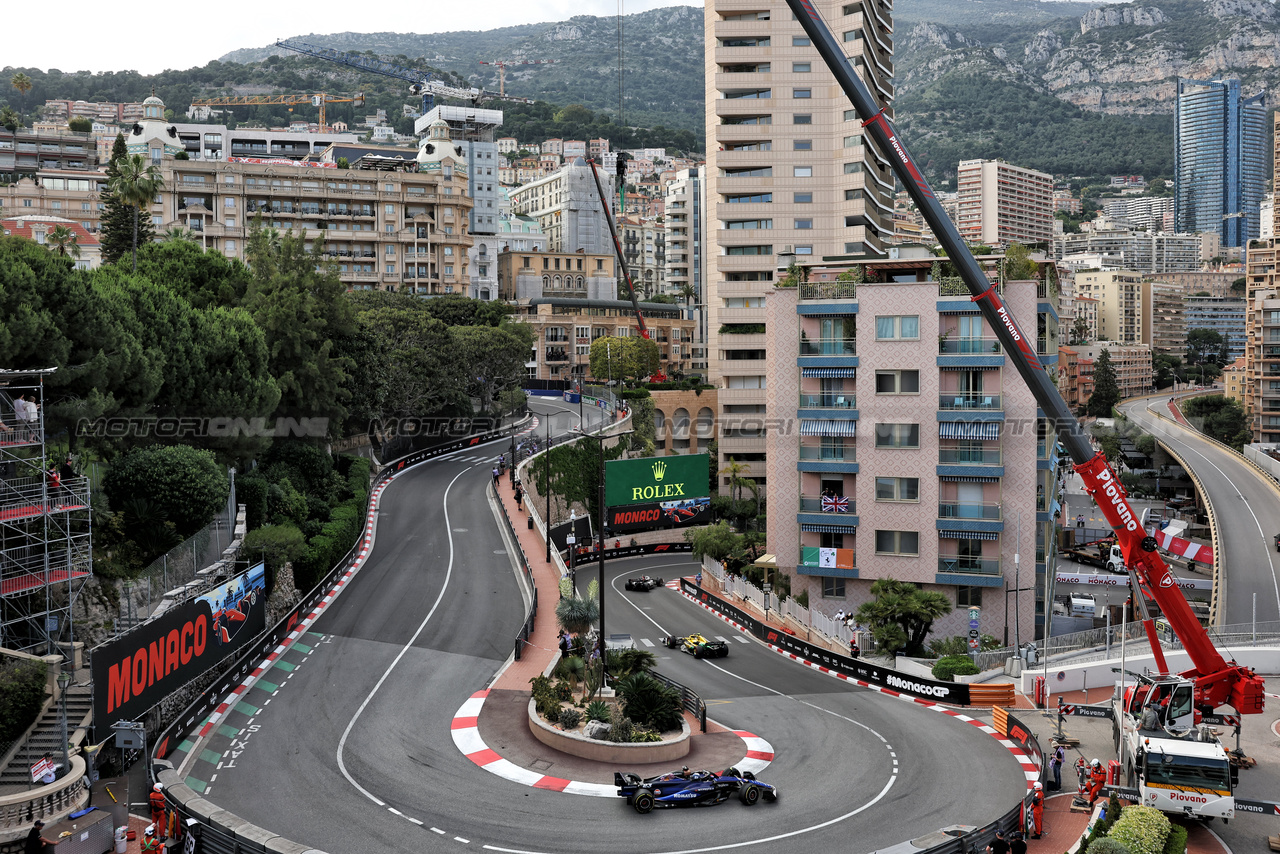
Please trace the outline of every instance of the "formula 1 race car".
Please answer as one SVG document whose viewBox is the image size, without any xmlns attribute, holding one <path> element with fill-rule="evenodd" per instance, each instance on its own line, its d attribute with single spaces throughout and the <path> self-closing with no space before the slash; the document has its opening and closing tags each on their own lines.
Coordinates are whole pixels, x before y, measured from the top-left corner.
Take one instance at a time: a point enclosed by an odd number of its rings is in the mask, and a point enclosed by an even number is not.
<svg viewBox="0 0 1280 854">
<path fill-rule="evenodd" d="M 729 653 L 728 645 L 725 641 L 711 640 L 700 634 L 693 634 L 685 637 L 672 636 L 663 638 L 662 641 L 668 649 L 679 649 L 692 655 L 696 658 L 710 658 L 727 657 Z"/>
<path fill-rule="evenodd" d="M 712 805 L 720 803 L 736 795 L 743 804 L 753 807 L 762 798 L 767 801 L 776 801 L 780 795 L 776 787 L 756 780 L 751 772 L 741 772 L 734 767 L 719 773 L 704 771 L 690 771 L 687 766 L 680 771 L 643 779 L 637 774 L 615 772 L 614 779 L 618 796 L 626 798 L 628 804 L 642 814 L 648 813 L 655 807 L 690 805 Z"/>
<path fill-rule="evenodd" d="M 659 577 L 645 576 L 626 579 L 625 588 L 627 590 L 649 591 L 657 587 L 662 587 L 665 581 Z"/>
</svg>

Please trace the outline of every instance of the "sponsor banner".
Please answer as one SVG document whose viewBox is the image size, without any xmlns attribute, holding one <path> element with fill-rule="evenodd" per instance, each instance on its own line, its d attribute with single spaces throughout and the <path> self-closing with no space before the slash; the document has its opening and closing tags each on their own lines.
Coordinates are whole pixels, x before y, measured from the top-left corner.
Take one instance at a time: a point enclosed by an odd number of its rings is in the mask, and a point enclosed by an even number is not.
<svg viewBox="0 0 1280 854">
<path fill-rule="evenodd" d="M 710 524 L 712 520 L 711 507 L 709 496 L 687 500 L 663 502 L 628 504 L 621 506 L 611 506 L 607 508 L 608 530 L 628 533 L 633 532 Z"/>
<path fill-rule="evenodd" d="M 1275 816 L 1280 816 L 1280 803 L 1234 797 L 1234 808 L 1238 811 Z"/>
<path fill-rule="evenodd" d="M 263 564 L 259 564 L 201 596 L 181 604 L 114 641 L 95 649 L 92 657 L 94 724 L 103 732 L 118 720 L 139 719 L 154 705 L 255 638 L 265 627 L 265 576 Z"/>
<path fill-rule="evenodd" d="M 615 507 L 626 504 L 682 502 L 709 496 L 709 460 L 707 454 L 666 456 L 632 460 L 615 460 L 606 462 L 606 506 Z"/>
<path fill-rule="evenodd" d="M 1042 778 L 1045 766 L 1044 757 L 1037 738 L 1030 728 L 1014 715 L 1010 713 L 1007 717 L 1006 736 L 1028 755 L 1033 759 L 1036 765 L 1041 771 Z"/>
<path fill-rule="evenodd" d="M 1241 718 L 1239 715 L 1227 715 L 1203 714 L 1200 719 L 1201 723 L 1217 726 L 1232 726 L 1236 727 L 1240 726 Z"/>
<path fill-rule="evenodd" d="M 1060 571 L 1056 573 L 1056 582 L 1060 584 L 1079 584 L 1109 587 L 1128 587 L 1128 575 L 1085 573 L 1069 573 Z M 1213 583 L 1211 578 L 1175 578 L 1176 585 L 1182 590 L 1212 590 Z"/>
<path fill-rule="evenodd" d="M 682 590 L 708 607 L 742 625 L 759 638 L 796 656 L 829 668 L 850 677 L 905 694 L 926 698 L 949 704 L 964 705 L 969 704 L 969 692 L 967 684 L 937 681 L 925 678 L 905 675 L 891 669 L 868 663 L 863 659 L 853 659 L 779 631 L 699 588 L 686 579 L 681 579 Z"/>
<path fill-rule="evenodd" d="M 262 158 L 240 157 L 228 157 L 227 162 L 267 165 L 279 165 L 316 168 L 337 169 L 337 163 L 309 161 L 300 161 L 287 158 Z"/>
</svg>

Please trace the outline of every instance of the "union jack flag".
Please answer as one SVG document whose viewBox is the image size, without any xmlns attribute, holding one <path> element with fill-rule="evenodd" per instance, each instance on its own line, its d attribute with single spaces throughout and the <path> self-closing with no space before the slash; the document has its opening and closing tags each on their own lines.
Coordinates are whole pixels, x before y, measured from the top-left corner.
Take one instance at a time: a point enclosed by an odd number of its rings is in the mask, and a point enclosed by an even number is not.
<svg viewBox="0 0 1280 854">
<path fill-rule="evenodd" d="M 849 508 L 848 498 L 844 496 L 823 496 L 821 499 L 821 512 L 828 512 L 847 513 Z"/>
</svg>

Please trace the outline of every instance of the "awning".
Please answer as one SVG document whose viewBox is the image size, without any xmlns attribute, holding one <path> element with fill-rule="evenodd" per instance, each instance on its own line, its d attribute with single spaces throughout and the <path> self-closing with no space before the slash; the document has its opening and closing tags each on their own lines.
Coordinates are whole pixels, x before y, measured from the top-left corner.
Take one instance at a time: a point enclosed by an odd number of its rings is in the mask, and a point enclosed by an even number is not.
<svg viewBox="0 0 1280 854">
<path fill-rule="evenodd" d="M 999 440 L 1001 422 L 980 422 L 946 421 L 939 423 L 939 437 L 943 439 L 959 439 L 989 441 Z"/>
<path fill-rule="evenodd" d="M 811 523 L 801 523 L 801 530 L 805 532 L 832 533 L 855 533 L 858 527 L 854 525 L 844 525 Z"/>
<path fill-rule="evenodd" d="M 948 539 L 989 540 L 994 541 L 999 538 L 999 534 L 994 532 L 974 531 L 940 530 L 938 533 L 939 538 Z"/>
<path fill-rule="evenodd" d="M 998 483 L 1001 478 L 992 476 L 964 475 L 940 475 L 939 480 L 945 482 L 980 483 Z"/>
<path fill-rule="evenodd" d="M 804 367 L 802 370 L 802 377 L 807 378 L 856 378 L 856 368 L 850 367 Z"/>
<path fill-rule="evenodd" d="M 855 435 L 857 421 L 851 420 L 818 419 L 801 419 L 800 428 L 800 436 L 854 437 Z"/>
</svg>

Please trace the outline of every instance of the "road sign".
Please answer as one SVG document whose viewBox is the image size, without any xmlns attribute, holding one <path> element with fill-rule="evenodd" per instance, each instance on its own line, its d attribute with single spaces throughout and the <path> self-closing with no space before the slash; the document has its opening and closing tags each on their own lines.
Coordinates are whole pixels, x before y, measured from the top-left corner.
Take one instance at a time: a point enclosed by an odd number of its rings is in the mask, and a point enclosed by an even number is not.
<svg viewBox="0 0 1280 854">
<path fill-rule="evenodd" d="M 975 630 L 979 629 L 979 621 L 976 619 L 971 619 L 969 622 L 969 629 Z"/>
<path fill-rule="evenodd" d="M 31 766 L 31 776 L 32 782 L 39 782 L 42 778 L 55 771 L 55 764 L 48 758 L 44 758 Z"/>
<path fill-rule="evenodd" d="M 979 631 L 976 629 L 969 629 L 968 635 L 970 639 L 975 639 L 979 638 Z"/>
</svg>

